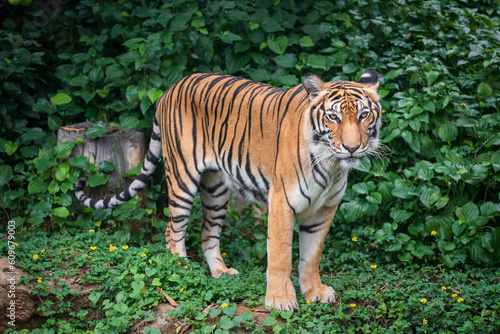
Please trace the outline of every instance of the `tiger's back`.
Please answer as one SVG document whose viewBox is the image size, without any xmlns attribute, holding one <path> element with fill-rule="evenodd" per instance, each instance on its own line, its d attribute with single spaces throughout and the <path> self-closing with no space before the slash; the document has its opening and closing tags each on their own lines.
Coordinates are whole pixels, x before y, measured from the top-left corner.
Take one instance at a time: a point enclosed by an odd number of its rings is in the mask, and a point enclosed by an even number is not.
<svg viewBox="0 0 500 334">
<path fill-rule="evenodd" d="M 201 174 L 205 171 L 219 171 L 225 175 L 227 184 L 253 201 L 267 202 L 274 167 L 276 152 L 278 148 L 276 139 L 282 122 L 287 110 L 295 111 L 307 107 L 307 94 L 302 86 L 289 91 L 257 82 L 215 73 L 190 75 L 178 82 L 167 91 L 157 102 L 157 115 L 161 130 L 163 157 L 170 157 L 174 160 L 180 159 L 184 163 L 180 164 L 173 162 L 165 166 L 173 177 L 178 180 L 180 175 L 197 173 Z M 286 100 L 287 107 L 283 108 Z"/>
</svg>

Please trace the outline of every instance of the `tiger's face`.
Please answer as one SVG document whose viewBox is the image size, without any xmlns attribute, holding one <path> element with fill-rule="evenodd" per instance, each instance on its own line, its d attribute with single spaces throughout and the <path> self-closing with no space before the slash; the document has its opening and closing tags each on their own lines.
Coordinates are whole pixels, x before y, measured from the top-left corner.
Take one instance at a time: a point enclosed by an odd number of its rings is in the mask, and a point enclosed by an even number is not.
<svg viewBox="0 0 500 334">
<path fill-rule="evenodd" d="M 319 161 L 327 161 L 331 164 L 338 162 L 341 167 L 347 169 L 356 168 L 366 154 L 373 154 L 377 155 L 378 137 L 381 124 L 381 109 L 378 100 L 377 90 L 379 82 L 377 72 L 369 68 L 363 74 L 358 82 L 338 81 L 325 83 L 318 77 L 312 74 L 306 75 L 304 86 L 309 95 L 311 104 L 310 111 L 313 132 L 312 143 L 315 148 L 314 158 Z"/>
</svg>

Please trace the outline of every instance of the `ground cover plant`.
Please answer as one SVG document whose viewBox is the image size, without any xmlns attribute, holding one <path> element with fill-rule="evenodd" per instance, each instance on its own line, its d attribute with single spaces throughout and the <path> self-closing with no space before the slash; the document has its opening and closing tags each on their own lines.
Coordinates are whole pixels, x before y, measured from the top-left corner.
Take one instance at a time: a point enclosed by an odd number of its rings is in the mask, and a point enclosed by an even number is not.
<svg viewBox="0 0 500 334">
<path fill-rule="evenodd" d="M 247 316 L 238 318 L 232 311 L 237 302 L 259 307 L 265 286 L 265 224 L 256 226 L 248 214 L 233 213 L 226 219 L 225 251 L 243 275 L 236 278 L 209 279 L 200 265 L 200 210 L 193 210 L 187 244 L 192 260 L 182 274 L 190 285 L 190 292 L 170 277 L 178 270 L 165 264 L 177 261 L 163 250 L 167 214 L 159 170 L 148 192 L 147 206 L 137 208 L 138 198 L 112 211 L 83 209 L 73 196 L 74 182 L 84 173 L 92 185 L 103 184 L 112 165 L 93 166 L 81 157 L 70 157 L 75 143 L 56 143 L 56 130 L 63 125 L 88 120 L 98 122 L 86 134 L 92 138 L 103 134 L 103 122 L 119 122 L 122 128 L 151 128 L 155 101 L 170 84 L 188 74 L 203 71 L 224 72 L 286 88 L 300 83 L 308 71 L 327 79 L 356 80 L 365 68 L 374 67 L 382 75 L 380 93 L 385 113 L 381 138 L 388 154 L 362 163 L 361 173 L 354 172 L 325 246 L 322 267 L 325 277 L 342 296 L 338 306 L 319 305 L 302 300 L 298 314 L 271 313 L 267 324 L 276 331 L 321 332 L 327 327 L 340 332 L 422 332 L 498 332 L 498 274 L 500 242 L 500 135 L 499 90 L 500 10 L 495 1 L 402 1 L 382 2 L 279 1 L 213 1 L 208 4 L 196 1 L 103 2 L 85 1 L 74 3 L 44 22 L 36 1 L 26 7 L 12 7 L 0 30 L 0 201 L 2 222 L 15 221 L 18 263 L 33 274 L 32 280 L 42 277 L 39 290 L 43 297 L 44 272 L 56 272 L 61 263 L 74 270 L 100 262 L 116 263 L 117 269 L 101 268 L 101 274 L 123 278 L 114 282 L 104 281 L 94 296 L 97 308 L 109 312 L 107 319 L 89 323 L 85 314 L 72 316 L 80 321 L 66 321 L 47 305 L 43 306 L 48 318 L 45 331 L 92 331 L 98 327 L 120 332 L 132 325 L 137 318 L 149 319 L 151 306 L 163 298 L 155 295 L 159 286 L 181 302 L 173 315 L 193 324 L 192 331 L 231 330 L 238 325 L 259 331 Z M 218 308 L 220 322 L 212 328 L 200 312 L 211 302 L 227 306 Z M 44 248 L 55 255 L 45 266 L 32 257 Z M 74 239 L 74 256 L 65 257 L 61 251 L 69 248 Z M 132 226 L 138 222 L 144 227 L 132 234 Z M 136 292 L 143 281 L 146 297 Z M 2 243 L 2 254 L 7 254 L 7 243 Z M 85 279 L 97 280 L 97 271 Z M 119 247 L 110 253 L 109 244 Z"/>
</svg>

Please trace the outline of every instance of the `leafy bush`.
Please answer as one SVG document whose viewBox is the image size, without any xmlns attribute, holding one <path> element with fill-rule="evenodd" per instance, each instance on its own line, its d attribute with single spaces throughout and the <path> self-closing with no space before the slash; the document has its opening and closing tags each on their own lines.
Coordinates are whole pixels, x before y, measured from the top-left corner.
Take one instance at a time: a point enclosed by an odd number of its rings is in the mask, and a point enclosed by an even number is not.
<svg viewBox="0 0 500 334">
<path fill-rule="evenodd" d="M 499 96 L 499 10 L 494 1 L 451 2 L 400 0 L 397 6 L 375 3 L 365 4 L 323 1 L 271 2 L 262 0 L 253 2 L 148 1 L 78 2 L 43 23 L 28 18 L 41 15 L 35 2 L 26 8 L 16 7 L 16 11 L 26 11 L 21 25 L 7 18 L 0 33 L 1 54 L 0 139 L 1 162 L 0 181 L 2 215 L 15 220 L 21 230 L 46 228 L 69 233 L 102 224 L 112 227 L 132 220 L 148 222 L 146 232 L 160 230 L 166 225 L 153 200 L 146 209 L 135 209 L 134 201 L 116 210 L 82 210 L 72 195 L 73 184 L 81 173 L 96 173 L 98 169 L 70 156 L 72 143 L 55 145 L 55 131 L 60 126 L 85 119 L 97 121 L 119 121 L 123 128 L 151 127 L 154 111 L 154 102 L 170 84 L 190 73 L 201 71 L 217 71 L 249 78 L 286 88 L 300 83 L 307 72 L 313 72 L 328 80 L 356 80 L 365 68 L 372 67 L 382 74 L 380 91 L 384 110 L 384 125 L 381 138 L 388 151 L 378 159 L 364 160 L 361 173 L 353 172 L 347 192 L 333 225 L 331 236 L 325 247 L 329 255 L 341 257 L 347 247 L 374 247 L 373 256 L 388 261 L 444 263 L 448 267 L 473 263 L 477 265 L 497 266 L 500 259 L 493 255 L 500 250 L 499 209 L 500 129 Z M 156 201 L 160 195 L 160 186 L 155 186 L 148 196 Z M 261 254 L 261 250 L 249 246 L 248 253 Z M 138 237 L 122 232 L 125 239 Z M 352 236 L 358 238 L 354 246 Z"/>
</svg>

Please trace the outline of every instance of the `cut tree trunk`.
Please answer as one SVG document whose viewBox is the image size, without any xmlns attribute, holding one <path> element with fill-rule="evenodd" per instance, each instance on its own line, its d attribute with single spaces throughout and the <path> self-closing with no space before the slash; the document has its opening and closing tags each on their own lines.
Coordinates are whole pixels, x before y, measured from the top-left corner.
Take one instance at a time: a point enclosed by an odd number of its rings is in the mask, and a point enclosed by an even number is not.
<svg viewBox="0 0 500 334">
<path fill-rule="evenodd" d="M 98 199 L 110 196 L 108 195 L 119 193 L 133 181 L 133 177 L 125 180 L 122 176 L 129 170 L 137 167 L 143 160 L 147 151 L 147 143 L 143 132 L 134 129 L 126 130 L 122 130 L 108 127 L 108 133 L 96 139 L 87 138 L 83 135 L 87 129 L 92 123 L 87 122 L 61 127 L 58 132 L 58 142 L 74 141 L 78 138 L 84 138 L 85 142 L 77 143 L 73 151 L 73 156 L 77 156 L 82 155 L 87 157 L 88 161 L 96 165 L 104 161 L 108 161 L 118 166 L 111 173 L 107 184 L 102 186 L 92 188 L 85 192 L 89 197 Z"/>
</svg>

